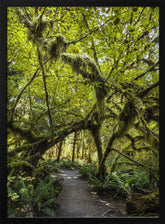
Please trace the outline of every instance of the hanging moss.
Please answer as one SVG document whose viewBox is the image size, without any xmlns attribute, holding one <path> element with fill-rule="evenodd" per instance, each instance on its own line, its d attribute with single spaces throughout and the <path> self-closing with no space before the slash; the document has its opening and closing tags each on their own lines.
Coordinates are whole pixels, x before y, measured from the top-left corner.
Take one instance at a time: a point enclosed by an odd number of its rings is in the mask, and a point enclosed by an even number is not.
<svg viewBox="0 0 165 224">
<path fill-rule="evenodd" d="M 30 171 L 34 170 L 35 167 L 30 163 L 26 161 L 20 160 L 16 160 L 18 161 L 13 161 L 8 164 L 7 166 L 8 174 L 11 175 L 14 173 L 16 173 L 21 170 L 24 171 Z"/>
<path fill-rule="evenodd" d="M 60 49 L 57 42 L 56 37 L 55 39 L 51 41 L 50 49 L 49 50 L 49 54 L 50 54 L 52 58 L 57 59 L 59 58 L 60 54 Z"/>
<path fill-rule="evenodd" d="M 59 45 L 63 45 L 67 43 L 64 36 L 61 34 L 57 34 L 56 37 L 57 42 Z"/>
<path fill-rule="evenodd" d="M 96 63 L 91 59 L 88 57 L 82 56 L 78 54 L 73 54 L 63 53 L 61 56 L 62 60 L 66 63 L 69 64 L 72 68 L 73 72 L 79 73 L 80 69 L 81 68 L 82 68 L 84 72 L 88 69 L 90 69 L 94 75 L 95 76 L 99 73 L 97 67 Z"/>
<path fill-rule="evenodd" d="M 119 115 L 119 119 L 120 121 L 118 129 L 118 134 L 120 135 L 125 133 L 130 127 L 134 125 L 135 121 L 135 118 L 141 118 L 143 114 L 143 104 L 140 98 L 132 96 L 132 99 L 128 100 L 130 101 L 126 103 L 123 109 Z"/>
<path fill-rule="evenodd" d="M 85 68 L 85 61 L 83 61 L 81 57 L 79 56 L 81 55 L 64 53 L 61 55 L 62 60 L 66 63 L 70 65 L 72 68 L 73 72 L 79 73 L 79 70 L 81 66 L 84 66 Z"/>
<path fill-rule="evenodd" d="M 43 32 L 47 26 L 48 22 L 43 16 L 41 19 L 41 16 L 37 16 L 39 17 L 34 17 L 31 22 L 28 32 L 28 38 L 29 40 L 33 40 L 34 41 L 39 39 L 37 38 L 41 38 L 43 33 Z"/>
<path fill-rule="evenodd" d="M 122 111 L 119 116 L 120 121 L 128 121 L 129 120 L 136 115 L 136 111 L 134 105 L 132 101 L 130 101 L 126 103 Z"/>
<path fill-rule="evenodd" d="M 137 112 L 134 105 L 132 101 L 130 101 L 126 103 L 123 109 L 119 115 L 119 120 L 120 120 L 117 132 L 117 135 L 120 136 L 125 133 L 127 132 L 127 131 L 134 123 L 135 116 L 137 115 Z"/>
<path fill-rule="evenodd" d="M 142 100 L 138 97 L 134 97 L 134 101 L 133 101 L 135 109 L 136 109 L 137 114 L 139 118 L 142 117 L 143 113 L 144 115 L 144 108 Z"/>
<path fill-rule="evenodd" d="M 8 164 L 9 169 L 10 168 L 14 168 L 18 167 L 19 168 L 23 166 L 26 166 L 32 168 L 30 169 L 34 169 L 34 166 L 30 163 L 26 161 L 21 161 L 23 160 L 19 161 L 14 161 Z"/>
<path fill-rule="evenodd" d="M 42 48 L 50 54 L 51 58 L 56 60 L 60 58 L 61 53 L 65 52 L 67 48 L 67 41 L 66 41 L 64 36 L 60 34 L 57 34 L 53 39 L 49 40 L 48 39 L 44 40 L 42 44 Z"/>
<path fill-rule="evenodd" d="M 99 101 L 97 101 L 95 111 L 94 109 L 93 115 L 97 123 L 97 124 L 101 124 L 104 118 L 104 100 L 103 99 Z"/>
</svg>

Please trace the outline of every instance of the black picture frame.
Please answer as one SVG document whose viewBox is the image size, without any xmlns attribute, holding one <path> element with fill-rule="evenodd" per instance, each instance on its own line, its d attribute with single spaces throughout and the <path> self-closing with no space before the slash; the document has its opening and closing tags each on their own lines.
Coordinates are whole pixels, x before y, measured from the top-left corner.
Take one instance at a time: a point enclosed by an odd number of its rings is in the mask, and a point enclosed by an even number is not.
<svg viewBox="0 0 165 224">
<path fill-rule="evenodd" d="M 131 223 L 150 224 L 154 223 L 158 224 L 161 223 L 165 223 L 165 219 L 164 210 L 165 206 L 164 179 L 164 162 L 163 133 L 163 119 L 164 115 L 163 110 L 163 91 L 164 79 L 165 75 L 161 73 L 163 69 L 163 63 L 165 48 L 164 42 L 165 38 L 165 28 L 164 19 L 165 9 L 162 1 L 156 0 L 102 0 L 63 0 L 59 1 L 53 0 L 29 0 L 25 1 L 17 0 L 3 0 L 0 4 L 0 153 L 0 217 L 1 223 L 67 223 L 69 222 L 74 223 L 102 223 L 116 224 L 119 223 Z M 7 218 L 7 191 L 6 186 L 7 166 L 6 162 L 7 156 L 6 150 L 7 128 L 7 119 L 6 115 L 7 101 L 7 79 L 6 75 L 7 47 L 6 38 L 7 30 L 6 32 L 7 9 L 10 5 L 10 7 L 23 6 L 86 6 L 156 6 L 160 8 L 160 34 L 161 36 L 160 41 L 160 96 L 160 100 L 162 99 L 161 111 L 160 112 L 161 118 L 161 122 L 162 134 L 160 131 L 160 138 L 161 142 L 160 153 L 160 217 L 158 218 L 109 218 L 105 219 L 99 218 L 38 218 Z"/>
</svg>

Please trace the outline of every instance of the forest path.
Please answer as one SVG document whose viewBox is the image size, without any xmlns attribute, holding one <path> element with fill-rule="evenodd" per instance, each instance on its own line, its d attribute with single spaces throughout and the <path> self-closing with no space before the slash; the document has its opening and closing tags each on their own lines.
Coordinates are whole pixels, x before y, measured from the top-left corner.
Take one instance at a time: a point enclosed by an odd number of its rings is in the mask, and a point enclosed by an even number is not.
<svg viewBox="0 0 165 224">
<path fill-rule="evenodd" d="M 70 170 L 66 169 L 61 171 L 60 175 L 63 179 L 62 184 L 64 191 L 62 195 L 58 198 L 57 203 L 59 204 L 59 208 L 56 212 L 55 217 L 62 218 L 81 218 L 85 217 L 96 218 L 120 217 L 121 217 L 125 216 L 123 215 L 120 210 L 119 213 L 114 212 L 115 209 L 113 204 L 107 202 L 96 195 L 96 192 L 90 192 L 90 187 L 88 183 L 79 176 L 79 171 L 77 170 Z M 120 205 L 114 204 L 118 207 Z"/>
</svg>

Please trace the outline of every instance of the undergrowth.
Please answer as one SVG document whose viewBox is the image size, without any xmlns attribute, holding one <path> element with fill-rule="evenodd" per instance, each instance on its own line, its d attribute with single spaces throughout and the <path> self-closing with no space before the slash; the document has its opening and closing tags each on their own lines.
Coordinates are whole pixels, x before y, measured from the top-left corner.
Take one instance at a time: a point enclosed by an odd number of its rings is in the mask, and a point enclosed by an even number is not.
<svg viewBox="0 0 165 224">
<path fill-rule="evenodd" d="M 158 193 L 154 193 L 159 191 L 157 187 L 151 189 L 150 184 L 150 180 L 149 175 L 147 171 L 143 169 L 137 168 L 129 170 L 123 170 L 119 169 L 115 172 L 110 173 L 106 173 L 106 177 L 105 175 L 103 182 L 97 178 L 97 173 L 98 167 L 97 169 L 96 165 L 91 163 L 92 164 L 85 164 L 81 167 L 79 171 L 81 176 L 89 181 L 94 189 L 96 191 L 101 194 L 105 194 L 116 199 L 123 199 L 129 202 L 132 206 L 132 201 L 135 206 L 140 204 L 141 209 L 137 210 L 135 215 L 138 216 L 144 215 L 142 216 L 154 215 L 158 213 L 158 209 L 159 197 Z M 144 207 L 146 209 L 143 209 L 143 205 Z"/>
<path fill-rule="evenodd" d="M 75 162 L 77 161 L 73 162 L 70 160 L 62 160 L 58 161 L 59 168 L 60 168 L 66 169 L 64 168 L 68 169 L 80 169 L 81 165 L 77 162 Z"/>
<path fill-rule="evenodd" d="M 148 177 L 147 171 L 146 171 L 139 169 L 134 169 L 130 174 L 129 170 L 128 172 L 123 172 L 120 170 L 117 172 L 107 173 L 103 181 L 99 180 L 97 177 L 97 172 L 98 168 L 95 164 L 89 163 L 91 164 L 86 164 L 82 165 L 79 171 L 81 176 L 87 179 L 91 182 L 93 187 L 99 192 L 103 192 L 108 194 L 115 198 L 121 197 L 125 198 L 127 197 L 131 197 L 135 193 L 139 193 L 146 194 L 150 192 L 149 188 L 150 186 L 149 175 Z"/>
<path fill-rule="evenodd" d="M 113 172 L 106 173 L 103 181 L 99 180 L 97 176 L 98 167 L 92 163 L 88 163 L 81 165 L 77 162 L 73 162 L 69 160 L 53 161 L 55 160 L 40 160 L 31 175 L 27 175 L 25 172 L 19 172 L 12 176 L 8 176 L 7 189 L 8 187 L 8 217 L 53 217 L 57 206 L 56 201 L 59 196 L 63 192 L 58 175 L 52 175 L 58 172 L 62 169 L 78 169 L 81 176 L 89 181 L 94 189 L 99 193 L 108 195 L 111 197 L 118 199 L 123 199 L 129 202 L 127 206 L 129 211 L 132 206 L 137 203 L 142 203 L 147 207 L 146 211 L 154 211 L 156 207 L 155 214 L 158 209 L 159 195 L 152 192 L 154 191 L 150 187 L 150 180 L 147 171 L 137 168 L 129 170 L 125 170 L 119 169 L 117 171 Z M 155 192 L 159 191 L 155 187 Z M 136 210 L 136 216 L 138 213 Z M 138 200 L 135 198 L 138 197 Z M 139 202 L 139 198 L 141 198 Z"/>
<path fill-rule="evenodd" d="M 59 177 L 51 177 L 56 172 L 58 172 L 59 164 L 55 162 L 49 160 L 47 161 L 41 160 L 36 167 L 32 174 L 28 175 L 24 172 L 19 172 L 13 176 L 8 176 L 7 186 L 8 192 L 8 218 L 21 217 L 45 217 L 49 216 L 50 217 L 54 216 L 55 210 L 57 206 L 56 201 L 58 197 L 62 192 L 62 188 L 59 181 Z"/>
</svg>

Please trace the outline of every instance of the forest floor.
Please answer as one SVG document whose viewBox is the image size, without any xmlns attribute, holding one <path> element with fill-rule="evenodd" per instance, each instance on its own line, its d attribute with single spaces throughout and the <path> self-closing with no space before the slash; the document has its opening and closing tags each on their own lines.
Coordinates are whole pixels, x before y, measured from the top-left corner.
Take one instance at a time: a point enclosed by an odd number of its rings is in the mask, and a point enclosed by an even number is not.
<svg viewBox="0 0 165 224">
<path fill-rule="evenodd" d="M 59 175 L 63 178 L 62 179 L 61 183 L 64 190 L 62 195 L 58 198 L 57 202 L 59 206 L 55 213 L 55 217 L 62 218 L 98 218 L 123 217 L 126 216 L 125 202 L 121 201 L 115 200 L 104 195 L 100 196 L 97 195 L 92 189 L 89 183 L 80 177 L 79 172 L 80 171 L 76 170 L 62 169 Z"/>
</svg>

